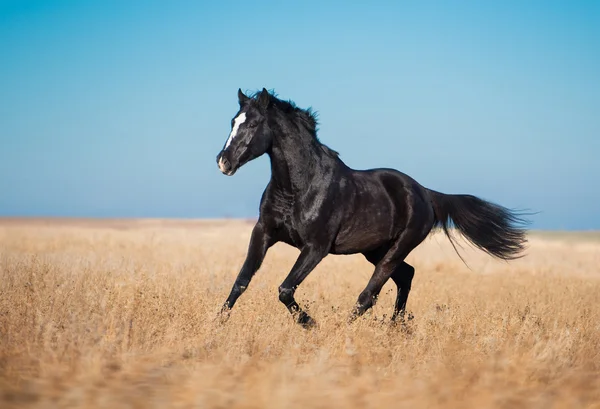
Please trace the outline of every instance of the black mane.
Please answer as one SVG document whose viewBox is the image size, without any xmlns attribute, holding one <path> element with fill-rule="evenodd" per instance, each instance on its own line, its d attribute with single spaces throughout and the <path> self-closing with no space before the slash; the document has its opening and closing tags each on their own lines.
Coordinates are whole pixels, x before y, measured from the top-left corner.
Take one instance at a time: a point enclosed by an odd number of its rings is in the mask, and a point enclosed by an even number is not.
<svg viewBox="0 0 600 409">
<path fill-rule="evenodd" d="M 312 107 L 305 109 L 299 108 L 292 100 L 282 100 L 277 97 L 275 91 L 268 91 L 271 97 L 270 101 L 271 105 L 277 108 L 281 112 L 289 116 L 293 120 L 299 121 L 308 130 L 315 140 L 327 154 L 335 157 L 339 157 L 339 153 L 321 142 L 317 136 L 318 128 L 318 113 L 313 110 Z M 250 99 L 257 100 L 261 92 L 260 90 L 250 96 Z"/>
</svg>

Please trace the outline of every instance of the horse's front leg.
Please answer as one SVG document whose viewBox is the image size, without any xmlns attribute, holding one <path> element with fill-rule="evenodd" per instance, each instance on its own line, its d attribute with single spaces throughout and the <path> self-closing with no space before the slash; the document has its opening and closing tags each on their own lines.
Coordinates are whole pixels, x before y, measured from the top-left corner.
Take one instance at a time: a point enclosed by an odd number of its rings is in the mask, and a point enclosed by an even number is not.
<svg viewBox="0 0 600 409">
<path fill-rule="evenodd" d="M 254 275 L 260 267 L 263 261 L 267 251 L 274 243 L 272 236 L 267 230 L 263 224 L 259 221 L 254 227 L 252 233 L 245 261 L 235 281 L 228 297 L 221 310 L 221 317 L 223 321 L 227 319 L 230 311 L 241 294 L 245 291 Z"/>
<path fill-rule="evenodd" d="M 279 288 L 279 299 L 288 309 L 291 314 L 295 317 L 297 322 L 306 328 L 310 328 L 316 324 L 314 320 L 305 312 L 301 309 L 294 298 L 294 294 L 296 289 L 309 274 L 328 253 L 327 249 L 323 246 L 308 245 L 303 248 L 297 260 L 288 275 Z"/>
</svg>

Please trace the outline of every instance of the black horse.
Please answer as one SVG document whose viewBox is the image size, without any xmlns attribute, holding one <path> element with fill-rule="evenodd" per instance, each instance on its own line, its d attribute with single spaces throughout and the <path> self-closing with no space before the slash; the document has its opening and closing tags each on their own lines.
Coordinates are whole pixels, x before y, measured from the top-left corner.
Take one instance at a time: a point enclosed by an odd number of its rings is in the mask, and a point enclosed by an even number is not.
<svg viewBox="0 0 600 409">
<path fill-rule="evenodd" d="M 266 153 L 271 161 L 271 178 L 261 198 L 259 219 L 253 229 L 246 258 L 221 312 L 225 319 L 241 294 L 245 291 L 254 275 L 261 265 L 269 247 L 278 242 L 284 242 L 299 249 L 301 253 L 279 289 L 279 299 L 304 327 L 312 327 L 314 320 L 299 307 L 294 298 L 295 290 L 326 255 L 362 253 L 375 267 L 373 275 L 360 295 L 350 317 L 351 321 L 373 306 L 380 291 L 390 277 L 395 283 L 398 291 L 392 318 L 403 317 L 415 269 L 404 261 L 408 254 L 425 239 L 434 227 L 441 227 L 452 242 L 450 223 L 474 245 L 492 256 L 506 260 L 518 258 L 526 243 L 525 230 L 517 226 L 525 221 L 515 212 L 471 195 L 448 195 L 425 188 L 409 176 L 393 169 L 354 170 L 347 166 L 334 151 L 318 141 L 315 115 L 309 110 L 300 109 L 291 102 L 280 100 L 264 89 L 250 97 L 238 90 L 239 110 L 231 122 L 232 129 L 224 147 L 216 158 L 221 173 L 231 176 L 244 164 Z"/>
</svg>

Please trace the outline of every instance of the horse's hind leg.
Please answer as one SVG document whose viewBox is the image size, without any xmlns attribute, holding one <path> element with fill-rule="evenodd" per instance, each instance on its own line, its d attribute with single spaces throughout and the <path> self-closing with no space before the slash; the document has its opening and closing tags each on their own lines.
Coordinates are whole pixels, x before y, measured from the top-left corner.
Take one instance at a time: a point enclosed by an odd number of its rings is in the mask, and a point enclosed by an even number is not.
<svg viewBox="0 0 600 409">
<path fill-rule="evenodd" d="M 395 283 L 397 287 L 397 295 L 393 314 L 391 318 L 393 322 L 396 320 L 399 315 L 402 321 L 403 320 L 407 301 L 415 271 L 414 267 L 403 261 L 393 271 L 390 277 Z M 381 248 L 374 251 L 363 253 L 367 260 L 376 266 L 383 258 L 390 248 Z"/>
<path fill-rule="evenodd" d="M 405 262 L 402 262 L 394 271 L 391 276 L 392 280 L 397 284 L 397 296 L 393 314 L 391 318 L 394 322 L 399 315 L 401 322 L 403 322 L 406 308 L 407 299 L 411 289 L 412 280 L 414 276 L 415 270 L 412 266 Z"/>
<path fill-rule="evenodd" d="M 421 235 L 417 232 L 407 228 L 393 245 L 382 255 L 380 259 L 376 264 L 375 270 L 366 287 L 359 296 L 355 307 L 350 318 L 351 321 L 362 315 L 373 306 L 384 284 L 394 275 L 403 284 L 407 282 L 405 274 L 399 274 L 393 275 L 395 271 L 400 268 L 406 257 L 422 240 Z M 397 303 L 400 302 L 399 308 L 406 303 L 409 291 L 400 289 Z"/>
</svg>

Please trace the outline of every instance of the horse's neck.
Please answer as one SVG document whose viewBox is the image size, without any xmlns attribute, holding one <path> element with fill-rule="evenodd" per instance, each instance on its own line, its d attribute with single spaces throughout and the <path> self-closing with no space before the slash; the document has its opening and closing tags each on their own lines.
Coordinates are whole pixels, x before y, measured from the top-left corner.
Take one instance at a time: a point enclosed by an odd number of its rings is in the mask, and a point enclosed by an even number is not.
<svg viewBox="0 0 600 409">
<path fill-rule="evenodd" d="M 276 136 L 270 153 L 272 175 L 272 179 L 277 187 L 289 193 L 293 194 L 306 191 L 310 185 L 320 178 L 325 173 L 327 169 L 331 170 L 335 160 L 325 153 L 317 140 L 309 139 L 313 136 L 305 135 L 287 135 L 282 137 Z"/>
</svg>

